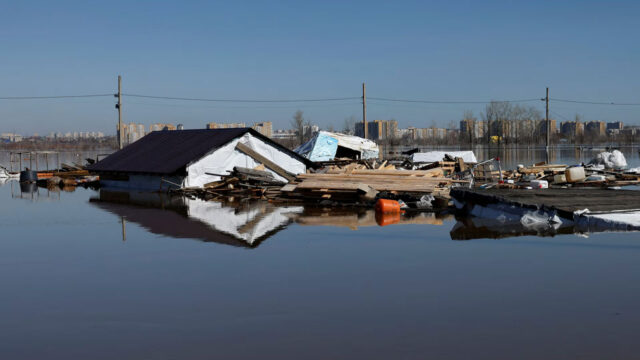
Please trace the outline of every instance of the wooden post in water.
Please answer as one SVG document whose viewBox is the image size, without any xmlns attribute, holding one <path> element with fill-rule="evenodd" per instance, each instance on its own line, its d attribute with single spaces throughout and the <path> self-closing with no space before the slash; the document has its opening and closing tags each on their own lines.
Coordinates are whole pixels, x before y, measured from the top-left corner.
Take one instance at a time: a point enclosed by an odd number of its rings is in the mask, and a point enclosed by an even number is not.
<svg viewBox="0 0 640 360">
<path fill-rule="evenodd" d="M 362 85 L 363 113 L 363 134 L 365 139 L 369 138 L 368 137 L 368 133 L 366 115 L 366 87 L 364 81 Z"/>
</svg>

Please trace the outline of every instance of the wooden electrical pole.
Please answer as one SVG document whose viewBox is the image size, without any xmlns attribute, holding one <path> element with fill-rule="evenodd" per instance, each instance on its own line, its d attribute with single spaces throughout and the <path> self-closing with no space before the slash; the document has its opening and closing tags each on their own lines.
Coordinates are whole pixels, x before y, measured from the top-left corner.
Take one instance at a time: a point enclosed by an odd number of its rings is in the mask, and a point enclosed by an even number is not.
<svg viewBox="0 0 640 360">
<path fill-rule="evenodd" d="M 366 87 L 364 81 L 362 85 L 363 113 L 363 134 L 365 139 L 369 138 L 368 137 L 368 133 L 366 115 Z"/>
<path fill-rule="evenodd" d="M 115 107 L 118 109 L 118 143 L 119 149 L 123 149 L 123 135 L 124 135 L 122 119 L 122 97 L 121 86 L 122 78 L 119 74 L 118 79 L 118 92 L 116 95 L 118 102 Z"/>
<path fill-rule="evenodd" d="M 545 99 L 546 107 L 546 117 L 545 115 L 546 123 L 546 147 L 547 151 L 549 150 L 550 142 L 550 137 L 551 131 L 549 115 L 549 89 L 547 86 L 546 91 L 546 95 Z"/>
</svg>

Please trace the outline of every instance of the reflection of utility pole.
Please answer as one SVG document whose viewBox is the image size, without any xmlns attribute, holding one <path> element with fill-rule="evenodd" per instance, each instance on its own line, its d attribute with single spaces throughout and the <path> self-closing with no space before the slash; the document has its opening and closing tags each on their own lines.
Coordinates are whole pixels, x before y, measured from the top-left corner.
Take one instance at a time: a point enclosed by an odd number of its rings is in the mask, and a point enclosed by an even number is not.
<svg viewBox="0 0 640 360">
<path fill-rule="evenodd" d="M 121 217 L 122 231 L 122 241 L 125 242 L 126 242 L 126 222 L 124 217 Z"/>
</svg>

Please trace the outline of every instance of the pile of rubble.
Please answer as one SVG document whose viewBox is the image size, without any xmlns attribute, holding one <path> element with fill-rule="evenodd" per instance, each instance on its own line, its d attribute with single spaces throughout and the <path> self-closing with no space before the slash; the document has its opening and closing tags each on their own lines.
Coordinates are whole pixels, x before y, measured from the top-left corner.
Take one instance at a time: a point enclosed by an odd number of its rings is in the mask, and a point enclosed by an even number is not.
<svg viewBox="0 0 640 360">
<path fill-rule="evenodd" d="M 625 158 L 617 149 L 612 152 L 604 152 L 597 155 L 590 163 L 569 166 L 560 164 L 548 164 L 544 162 L 529 166 L 519 165 L 517 169 L 504 171 L 492 172 L 492 177 L 487 179 L 484 184 L 476 183 L 482 188 L 486 188 L 531 189 L 583 187 L 611 188 L 634 185 L 640 185 L 640 174 L 634 170 L 628 171 L 624 170 L 627 165 Z M 496 182 L 496 174 L 499 179 Z"/>
</svg>

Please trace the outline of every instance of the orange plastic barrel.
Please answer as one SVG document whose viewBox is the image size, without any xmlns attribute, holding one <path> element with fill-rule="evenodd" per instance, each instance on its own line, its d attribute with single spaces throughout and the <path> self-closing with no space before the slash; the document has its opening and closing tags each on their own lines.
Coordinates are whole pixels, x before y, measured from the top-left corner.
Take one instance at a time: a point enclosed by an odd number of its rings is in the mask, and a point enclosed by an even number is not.
<svg viewBox="0 0 640 360">
<path fill-rule="evenodd" d="M 401 211 L 400 204 L 395 200 L 382 199 L 378 199 L 376 203 L 375 208 L 376 213 L 398 213 L 398 215 Z"/>
</svg>

